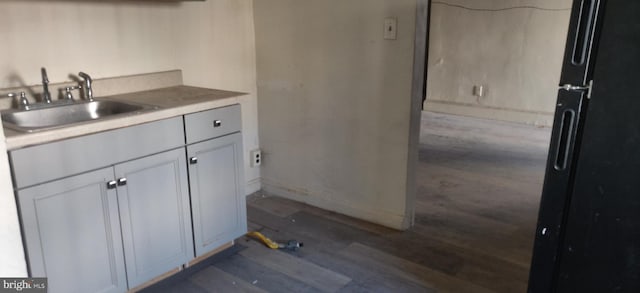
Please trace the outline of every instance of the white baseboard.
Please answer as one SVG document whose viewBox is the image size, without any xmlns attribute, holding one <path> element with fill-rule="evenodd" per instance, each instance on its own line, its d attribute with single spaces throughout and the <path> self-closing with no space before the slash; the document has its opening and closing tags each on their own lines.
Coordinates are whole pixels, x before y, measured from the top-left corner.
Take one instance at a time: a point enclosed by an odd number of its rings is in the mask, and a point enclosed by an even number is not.
<svg viewBox="0 0 640 293">
<path fill-rule="evenodd" d="M 258 177 L 247 182 L 245 188 L 245 195 L 247 196 L 252 194 L 262 189 L 261 182 L 261 178 Z"/>
</svg>

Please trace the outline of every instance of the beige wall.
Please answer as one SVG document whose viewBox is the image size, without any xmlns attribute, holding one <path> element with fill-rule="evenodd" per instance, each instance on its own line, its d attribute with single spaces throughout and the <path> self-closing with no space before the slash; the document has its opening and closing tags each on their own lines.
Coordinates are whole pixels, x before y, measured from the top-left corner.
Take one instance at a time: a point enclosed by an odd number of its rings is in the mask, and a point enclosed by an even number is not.
<svg viewBox="0 0 640 293">
<path fill-rule="evenodd" d="M 405 228 L 410 224 L 411 213 L 406 205 L 407 191 L 407 168 L 416 4 L 416 0 L 261 0 L 254 2 L 256 34 L 260 131 L 264 160 L 262 168 L 263 188 L 268 191 L 310 204 L 395 228 Z M 394 41 L 383 40 L 383 21 L 385 17 L 398 17 L 398 39 Z"/>
<path fill-rule="evenodd" d="M 570 12 L 571 0 L 495 0 L 490 1 L 464 0 L 446 0 L 433 2 L 430 38 L 426 110 L 541 125 L 552 125 L 553 116 Z M 480 9 L 492 9 L 531 5 L 545 8 L 562 9 L 558 11 L 544 11 L 530 8 L 501 11 L 474 11 L 445 5 L 437 2 L 442 2 Z M 487 89 L 486 97 L 478 98 L 472 94 L 474 85 L 484 85 Z"/>
<path fill-rule="evenodd" d="M 47 67 L 51 83 L 69 80 L 68 76 L 82 70 L 97 78 L 179 69 L 183 70 L 185 84 L 252 93 L 242 100 L 246 168 L 245 177 L 248 183 L 248 192 L 260 189 L 259 169 L 248 168 L 248 150 L 259 147 L 257 121 L 255 51 L 252 0 L 209 0 L 205 2 L 117 1 L 0 1 L 0 9 L 3 15 L 0 19 L 0 57 L 0 88 L 40 83 L 39 68 L 43 66 Z M 5 168 L 6 158 L 0 155 L 0 238 L 0 274 L 23 273 L 24 262 L 22 256 L 15 252 L 17 247 L 21 250 L 20 238 L 15 221 L 15 211 L 9 178 Z M 1 143 L 0 153 L 5 154 Z"/>
</svg>

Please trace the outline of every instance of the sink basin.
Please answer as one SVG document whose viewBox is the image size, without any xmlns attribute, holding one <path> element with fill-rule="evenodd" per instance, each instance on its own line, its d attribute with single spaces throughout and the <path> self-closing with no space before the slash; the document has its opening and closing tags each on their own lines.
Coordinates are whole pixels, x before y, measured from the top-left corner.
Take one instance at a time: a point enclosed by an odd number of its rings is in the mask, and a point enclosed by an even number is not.
<svg viewBox="0 0 640 293">
<path fill-rule="evenodd" d="M 109 100 L 96 100 L 92 102 L 82 102 L 26 111 L 8 110 L 1 112 L 1 118 L 5 127 L 19 131 L 30 132 L 44 130 L 61 127 L 73 124 L 114 117 L 135 114 L 157 109 L 158 107 L 147 105 Z"/>
</svg>

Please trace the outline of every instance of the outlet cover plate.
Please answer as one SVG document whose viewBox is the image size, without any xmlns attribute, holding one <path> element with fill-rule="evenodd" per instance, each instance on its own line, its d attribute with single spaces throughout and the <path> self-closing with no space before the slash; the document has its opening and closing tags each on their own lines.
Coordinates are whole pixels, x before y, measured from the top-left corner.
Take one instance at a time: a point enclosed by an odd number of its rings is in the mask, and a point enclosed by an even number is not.
<svg viewBox="0 0 640 293">
<path fill-rule="evenodd" d="M 258 167 L 261 165 L 262 161 L 262 157 L 261 150 L 259 149 L 255 149 L 250 152 L 250 166 L 253 167 Z"/>
<path fill-rule="evenodd" d="M 396 40 L 397 38 L 397 19 L 395 18 L 385 18 L 384 23 L 384 39 L 389 40 Z"/>
</svg>

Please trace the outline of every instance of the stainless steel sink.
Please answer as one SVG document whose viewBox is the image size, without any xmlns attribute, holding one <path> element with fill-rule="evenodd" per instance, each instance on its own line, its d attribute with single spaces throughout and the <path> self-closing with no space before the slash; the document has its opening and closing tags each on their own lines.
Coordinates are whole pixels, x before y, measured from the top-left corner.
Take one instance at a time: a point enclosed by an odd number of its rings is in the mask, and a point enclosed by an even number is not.
<svg viewBox="0 0 640 293">
<path fill-rule="evenodd" d="M 26 132 L 31 132 L 51 129 L 90 121 L 140 113 L 158 109 L 158 107 L 148 105 L 110 100 L 95 100 L 90 102 L 82 102 L 39 109 L 25 111 L 19 110 L 7 110 L 1 112 L 1 118 L 5 127 L 19 131 Z"/>
</svg>

